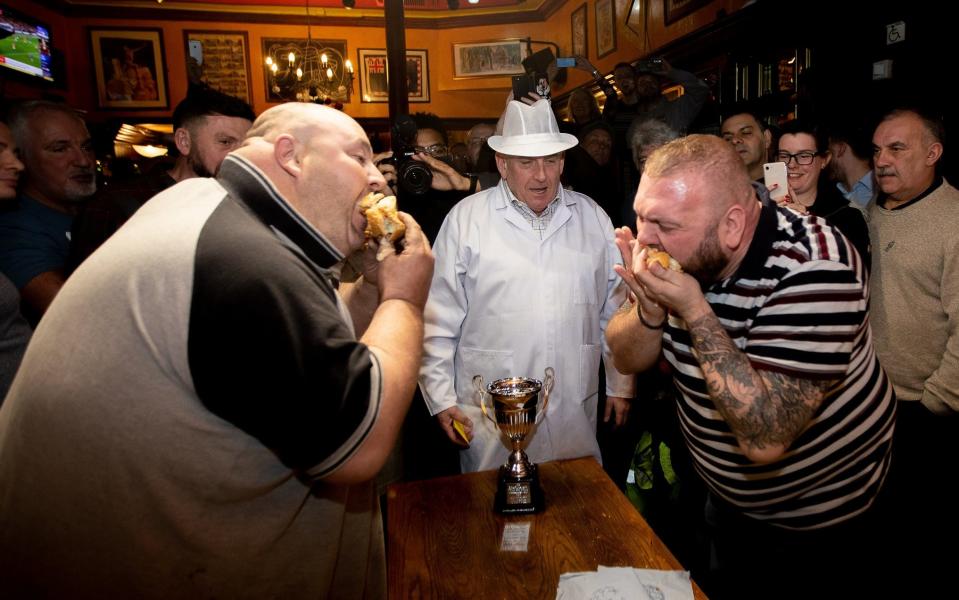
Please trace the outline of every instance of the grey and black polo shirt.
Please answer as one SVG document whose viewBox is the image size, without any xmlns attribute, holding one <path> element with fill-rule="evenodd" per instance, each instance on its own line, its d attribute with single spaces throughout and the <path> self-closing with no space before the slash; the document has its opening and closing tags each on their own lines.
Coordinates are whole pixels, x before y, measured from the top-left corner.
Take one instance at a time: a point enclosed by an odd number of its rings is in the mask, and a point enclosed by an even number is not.
<svg viewBox="0 0 959 600">
<path fill-rule="evenodd" d="M 374 355 L 356 339 L 327 270 L 343 257 L 320 233 L 301 220 L 253 165 L 233 155 L 224 160 L 218 179 L 199 178 L 183 181 L 151 199 L 72 274 L 38 327 L 0 415 L 0 580 L 13 596 L 90 597 L 375 597 L 386 594 L 381 521 L 373 485 L 342 486 L 323 479 L 350 458 L 371 432 L 381 403 L 380 369 Z"/>
</svg>

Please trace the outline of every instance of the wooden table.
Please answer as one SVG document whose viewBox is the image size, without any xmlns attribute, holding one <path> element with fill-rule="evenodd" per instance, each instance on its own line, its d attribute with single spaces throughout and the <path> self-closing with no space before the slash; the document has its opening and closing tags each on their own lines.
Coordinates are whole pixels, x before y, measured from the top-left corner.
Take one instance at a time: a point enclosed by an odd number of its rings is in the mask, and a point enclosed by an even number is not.
<svg viewBox="0 0 959 600">
<path fill-rule="evenodd" d="M 546 510 L 536 515 L 502 516 L 492 511 L 497 472 L 491 471 L 390 485 L 387 494 L 387 537 L 389 597 L 395 600 L 418 598 L 514 598 L 518 599 L 555 598 L 560 573 L 596 570 L 600 565 L 663 569 L 683 568 L 593 458 L 583 458 L 539 464 L 540 476 L 546 499 Z M 506 524 L 530 525 L 527 552 L 500 550 Z M 693 583 L 695 598 L 706 599 L 704 593 Z"/>
</svg>

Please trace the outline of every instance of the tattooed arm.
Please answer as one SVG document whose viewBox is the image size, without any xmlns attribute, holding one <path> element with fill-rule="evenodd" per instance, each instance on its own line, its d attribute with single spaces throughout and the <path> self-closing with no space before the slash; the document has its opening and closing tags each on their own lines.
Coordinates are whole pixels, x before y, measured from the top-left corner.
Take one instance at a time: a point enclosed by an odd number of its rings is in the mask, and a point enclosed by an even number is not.
<svg viewBox="0 0 959 600">
<path fill-rule="evenodd" d="M 737 348 L 711 309 L 700 310 L 700 316 L 686 322 L 692 340 L 693 352 L 703 371 L 710 396 L 737 439 L 742 452 L 752 461 L 762 463 L 777 460 L 803 430 L 821 403 L 827 390 L 836 382 L 804 379 L 753 368 L 747 355 Z"/>
</svg>

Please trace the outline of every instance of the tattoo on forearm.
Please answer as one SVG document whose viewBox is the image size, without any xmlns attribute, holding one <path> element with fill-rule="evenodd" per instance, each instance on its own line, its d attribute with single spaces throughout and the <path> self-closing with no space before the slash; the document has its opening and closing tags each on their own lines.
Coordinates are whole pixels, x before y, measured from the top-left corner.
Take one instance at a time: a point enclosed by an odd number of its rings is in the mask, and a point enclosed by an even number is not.
<svg viewBox="0 0 959 600">
<path fill-rule="evenodd" d="M 771 446 L 789 444 L 801 432 L 820 403 L 824 393 L 833 383 L 829 381 L 815 381 L 797 378 L 769 371 L 757 371 L 752 367 L 746 354 L 737 348 L 714 314 L 709 314 L 691 323 L 687 323 L 692 341 L 693 351 L 703 371 L 710 396 L 735 435 L 746 445 L 758 450 Z"/>
</svg>

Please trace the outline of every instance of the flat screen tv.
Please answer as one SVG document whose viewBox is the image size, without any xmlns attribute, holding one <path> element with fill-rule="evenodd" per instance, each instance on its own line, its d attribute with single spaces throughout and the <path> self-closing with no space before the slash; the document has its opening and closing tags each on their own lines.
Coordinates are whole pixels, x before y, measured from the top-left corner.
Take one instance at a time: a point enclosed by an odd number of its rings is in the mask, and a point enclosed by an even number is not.
<svg viewBox="0 0 959 600">
<path fill-rule="evenodd" d="M 0 69 L 14 71 L 50 82 L 54 81 L 52 65 L 52 49 L 49 28 L 37 20 L 0 5 Z"/>
</svg>

